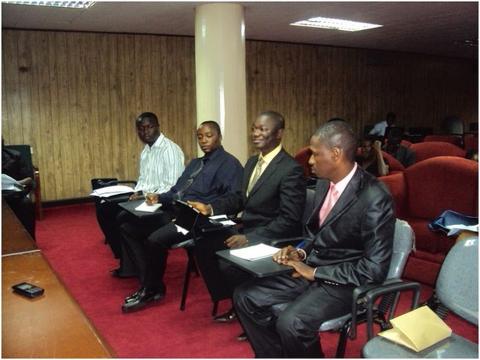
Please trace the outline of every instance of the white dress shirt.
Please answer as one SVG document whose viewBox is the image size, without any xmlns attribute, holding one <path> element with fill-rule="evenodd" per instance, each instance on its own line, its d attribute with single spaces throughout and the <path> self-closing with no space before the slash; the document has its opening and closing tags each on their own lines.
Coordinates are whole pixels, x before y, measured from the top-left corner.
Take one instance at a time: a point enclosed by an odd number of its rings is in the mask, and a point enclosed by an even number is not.
<svg viewBox="0 0 480 360">
<path fill-rule="evenodd" d="M 386 120 L 384 120 L 374 125 L 374 127 L 370 130 L 369 135 L 385 136 L 385 132 L 387 127 L 388 127 L 388 124 Z"/>
<path fill-rule="evenodd" d="M 140 156 L 140 172 L 135 191 L 143 191 L 159 193 L 167 192 L 176 182 L 184 170 L 184 154 L 180 147 L 162 134 L 160 135 L 152 146 L 146 144 Z"/>
</svg>

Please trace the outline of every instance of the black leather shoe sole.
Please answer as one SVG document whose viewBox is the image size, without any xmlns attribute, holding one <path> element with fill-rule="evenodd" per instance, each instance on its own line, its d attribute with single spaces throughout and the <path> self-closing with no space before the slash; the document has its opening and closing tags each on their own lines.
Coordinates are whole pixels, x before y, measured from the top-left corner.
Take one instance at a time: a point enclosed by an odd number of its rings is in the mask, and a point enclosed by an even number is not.
<svg viewBox="0 0 480 360">
<path fill-rule="evenodd" d="M 234 321 L 237 317 L 235 312 L 228 312 L 228 313 L 217 316 L 214 319 L 215 322 L 224 323 L 229 323 Z"/>
<path fill-rule="evenodd" d="M 152 296 L 145 300 L 139 300 L 138 298 L 133 300 L 129 302 L 124 303 L 122 306 L 122 312 L 124 313 L 128 313 L 136 311 L 144 308 L 147 306 L 152 305 L 163 299 L 166 295 L 162 294 L 159 293 Z"/>
<path fill-rule="evenodd" d="M 248 340 L 246 335 L 245 333 L 241 333 L 238 337 L 237 335 L 237 340 L 240 341 L 246 341 Z"/>
</svg>

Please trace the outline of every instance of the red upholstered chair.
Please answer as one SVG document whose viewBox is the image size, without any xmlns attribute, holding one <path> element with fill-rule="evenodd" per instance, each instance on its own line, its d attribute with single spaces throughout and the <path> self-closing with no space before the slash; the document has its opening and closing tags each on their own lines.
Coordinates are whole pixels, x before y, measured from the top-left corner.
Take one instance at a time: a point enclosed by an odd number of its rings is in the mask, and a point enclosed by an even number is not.
<svg viewBox="0 0 480 360">
<path fill-rule="evenodd" d="M 395 158 L 395 157 L 384 151 L 382 151 L 382 155 L 384 159 L 388 162 L 389 170 L 389 174 L 395 174 L 393 173 L 401 172 L 405 170 L 405 168 L 402 163 Z"/>
<path fill-rule="evenodd" d="M 308 164 L 309 159 L 311 155 L 311 151 L 309 147 L 305 147 L 298 151 L 294 157 L 297 162 L 303 167 L 305 177 L 307 178 L 311 176 L 312 176 L 311 168 Z"/>
<path fill-rule="evenodd" d="M 450 143 L 456 145 L 460 147 L 462 146 L 462 137 L 459 135 L 428 135 L 424 137 L 424 142 L 445 142 Z"/>
<path fill-rule="evenodd" d="M 408 148 L 408 146 L 409 148 L 412 144 L 413 143 L 407 140 L 403 139 L 400 144 L 401 145 Z"/>
<path fill-rule="evenodd" d="M 448 156 L 465 157 L 466 151 L 458 146 L 445 142 L 434 142 L 429 142 L 413 143 L 410 147 L 416 154 L 416 161 L 417 163 L 426 159 L 439 156 Z"/>
<path fill-rule="evenodd" d="M 441 156 L 432 158 L 416 163 L 402 172 L 386 176 L 380 178 L 389 188 L 394 198 L 396 217 L 407 221 L 414 230 L 416 241 L 416 250 L 411 254 L 407 264 L 404 277 L 427 284 L 434 285 L 440 267 L 447 253 L 454 243 L 454 239 L 428 229 L 428 223 L 446 210 L 453 210 L 467 215 L 478 216 L 478 189 L 477 185 L 478 171 L 478 162 L 462 158 L 447 156 Z"/>
</svg>

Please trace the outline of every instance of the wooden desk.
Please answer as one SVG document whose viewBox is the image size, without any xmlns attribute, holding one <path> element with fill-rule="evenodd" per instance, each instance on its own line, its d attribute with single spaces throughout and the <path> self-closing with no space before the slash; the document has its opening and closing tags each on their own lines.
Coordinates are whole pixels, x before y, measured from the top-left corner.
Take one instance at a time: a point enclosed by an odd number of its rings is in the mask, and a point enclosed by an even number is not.
<svg viewBox="0 0 480 360">
<path fill-rule="evenodd" d="M 13 212 L 2 198 L 2 255 L 34 250 L 38 249 L 34 241 Z"/>
<path fill-rule="evenodd" d="M 112 357 L 113 351 L 103 342 L 78 305 L 59 280 L 35 243 L 8 206 L 2 202 L 2 317 L 2 358 L 103 358 Z M 12 292 L 11 285 L 26 281 L 46 289 L 44 295 L 34 299 L 26 298 Z"/>
</svg>

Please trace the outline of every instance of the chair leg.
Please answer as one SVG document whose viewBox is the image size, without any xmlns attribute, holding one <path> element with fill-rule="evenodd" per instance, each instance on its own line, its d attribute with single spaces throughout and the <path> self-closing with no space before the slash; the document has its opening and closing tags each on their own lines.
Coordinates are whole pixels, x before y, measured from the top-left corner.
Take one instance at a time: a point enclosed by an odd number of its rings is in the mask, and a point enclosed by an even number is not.
<svg viewBox="0 0 480 360">
<path fill-rule="evenodd" d="M 346 349 L 346 345 L 348 338 L 348 334 L 350 330 L 351 325 L 348 321 L 341 329 L 339 338 L 335 357 L 338 358 L 344 358 Z"/>
<path fill-rule="evenodd" d="M 180 310 L 183 311 L 185 310 L 186 300 L 188 294 L 188 290 L 190 278 L 190 274 L 192 270 L 192 266 L 193 258 L 189 252 L 187 250 L 188 258 L 185 274 L 184 277 L 184 282 L 180 306 Z"/>
<path fill-rule="evenodd" d="M 216 301 L 213 303 L 212 314 L 213 317 L 217 315 L 218 307 L 218 301 Z"/>
</svg>

